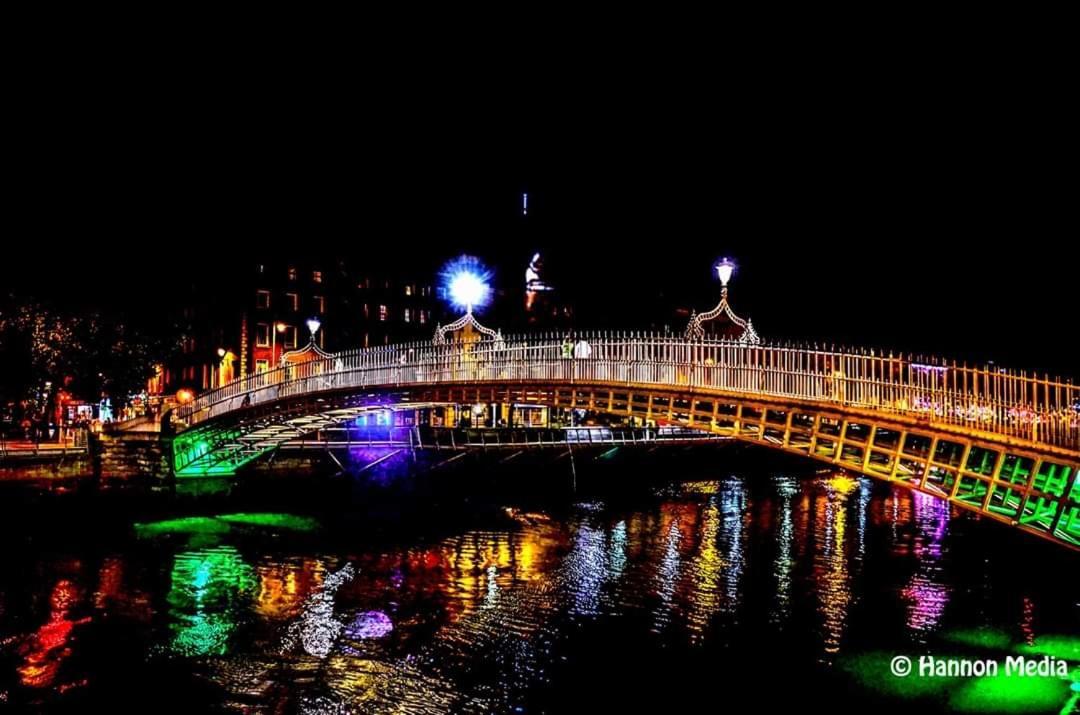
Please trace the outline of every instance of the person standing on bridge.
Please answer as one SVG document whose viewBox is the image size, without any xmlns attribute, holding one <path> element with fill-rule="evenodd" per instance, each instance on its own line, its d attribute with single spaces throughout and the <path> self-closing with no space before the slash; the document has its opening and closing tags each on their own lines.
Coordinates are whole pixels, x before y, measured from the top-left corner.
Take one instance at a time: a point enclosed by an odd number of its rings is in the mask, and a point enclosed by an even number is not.
<svg viewBox="0 0 1080 715">
<path fill-rule="evenodd" d="M 562 358 L 567 359 L 572 359 L 574 356 L 574 344 L 570 334 L 568 333 L 564 339 L 561 347 L 562 351 Z"/>
</svg>

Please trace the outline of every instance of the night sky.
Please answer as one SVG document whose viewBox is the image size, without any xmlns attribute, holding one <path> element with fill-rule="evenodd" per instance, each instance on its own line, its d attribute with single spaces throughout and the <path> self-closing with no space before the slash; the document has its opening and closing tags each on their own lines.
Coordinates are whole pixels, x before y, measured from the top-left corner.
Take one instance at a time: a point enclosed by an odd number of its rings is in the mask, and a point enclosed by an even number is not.
<svg viewBox="0 0 1080 715">
<path fill-rule="evenodd" d="M 901 92 L 800 94 L 723 113 L 705 98 L 655 107 L 576 103 L 566 107 L 516 104 L 488 113 L 461 112 L 433 97 L 423 107 L 314 98 L 306 105 L 277 103 L 270 95 L 187 97 L 154 92 L 136 104 L 115 87 L 72 96 L 62 112 L 50 105 L 20 109 L 20 141 L 12 149 L 11 219 L 3 271 L 9 294 L 50 296 L 92 304 L 134 301 L 144 310 L 176 280 L 265 252 L 279 257 L 315 251 L 430 271 L 462 251 L 478 254 L 495 268 L 502 288 L 518 292 L 531 252 L 544 251 L 552 280 L 574 301 L 582 325 L 632 325 L 658 301 L 711 308 L 720 293 L 710 265 L 725 254 L 739 262 L 731 299 L 765 338 L 800 338 L 945 354 L 1076 376 L 1077 266 L 1072 259 L 1077 228 L 1062 176 L 1064 115 L 1034 100 L 1017 110 L 946 92 L 925 96 Z M 529 217 L 519 211 L 522 191 L 529 192 Z"/>
</svg>

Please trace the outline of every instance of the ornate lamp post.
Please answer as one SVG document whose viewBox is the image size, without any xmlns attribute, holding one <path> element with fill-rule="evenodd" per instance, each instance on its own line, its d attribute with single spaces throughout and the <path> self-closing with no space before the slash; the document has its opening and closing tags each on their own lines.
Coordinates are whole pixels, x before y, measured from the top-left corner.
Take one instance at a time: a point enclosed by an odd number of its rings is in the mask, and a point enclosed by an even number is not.
<svg viewBox="0 0 1080 715">
<path fill-rule="evenodd" d="M 321 321 L 316 317 L 312 317 L 305 322 L 310 332 L 310 341 L 314 344 L 316 334 L 321 327 Z"/>
<path fill-rule="evenodd" d="M 736 263 L 725 257 L 716 264 L 715 269 L 722 286 L 721 299 L 718 305 L 710 311 L 701 314 L 693 313 L 684 336 L 690 340 L 698 340 L 703 338 L 705 333 L 703 324 L 724 315 L 733 325 L 742 330 L 736 339 L 740 342 L 748 344 L 760 344 L 760 339 L 753 327 L 751 319 L 743 319 L 734 313 L 728 301 L 728 285 L 736 269 Z"/>
<path fill-rule="evenodd" d="M 271 366 L 279 362 L 276 347 L 276 333 L 284 333 L 288 326 L 284 323 L 279 321 L 274 323 L 271 327 Z"/>
<path fill-rule="evenodd" d="M 310 333 L 309 341 L 303 348 L 291 350 L 282 354 L 280 362 L 281 366 L 287 367 L 291 364 L 329 358 L 333 355 L 322 350 L 316 342 L 316 335 L 321 326 L 321 322 L 316 316 L 304 321 Z"/>
<path fill-rule="evenodd" d="M 451 303 L 456 306 L 465 309 L 465 314 L 446 326 L 436 325 L 434 343 L 438 345 L 445 344 L 447 334 L 470 327 L 481 335 L 497 340 L 501 340 L 501 333 L 481 325 L 474 315 L 474 308 L 478 308 L 486 304 L 490 297 L 489 275 L 476 259 L 464 256 L 448 266 L 443 272 L 447 294 Z"/>
</svg>

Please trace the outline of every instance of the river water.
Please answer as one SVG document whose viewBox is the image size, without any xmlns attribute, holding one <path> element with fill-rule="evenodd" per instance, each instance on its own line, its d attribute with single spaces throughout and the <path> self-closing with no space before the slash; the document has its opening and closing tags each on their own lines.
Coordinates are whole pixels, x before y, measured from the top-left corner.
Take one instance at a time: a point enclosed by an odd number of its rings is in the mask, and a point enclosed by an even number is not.
<svg viewBox="0 0 1080 715">
<path fill-rule="evenodd" d="M 714 710 L 775 712 L 826 707 L 883 712 L 1072 712 L 1080 691 L 1080 556 L 1003 526 L 953 512 L 940 501 L 853 475 L 742 458 L 727 466 L 723 452 L 656 478 L 636 477 L 634 458 L 568 488 L 565 463 L 536 466 L 557 475 L 558 487 L 485 488 L 514 481 L 514 471 L 476 462 L 466 469 L 492 472 L 485 485 L 443 469 L 433 490 L 414 491 L 404 466 L 352 477 L 275 479 L 262 497 L 252 477 L 242 491 L 185 498 L 106 493 L 37 494 L 27 487 L 5 489 L 5 548 L 0 566 L 0 709 L 285 712 L 581 712 Z M 923 655 L 1003 661 L 1013 655 L 1066 660 L 1069 676 L 898 678 L 888 672 L 895 655 Z"/>
</svg>

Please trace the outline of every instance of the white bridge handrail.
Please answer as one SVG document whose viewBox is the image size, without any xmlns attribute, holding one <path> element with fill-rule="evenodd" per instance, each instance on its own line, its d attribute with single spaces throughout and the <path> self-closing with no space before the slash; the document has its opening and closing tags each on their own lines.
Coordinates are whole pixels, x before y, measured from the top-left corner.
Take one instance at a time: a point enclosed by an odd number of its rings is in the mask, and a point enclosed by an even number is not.
<svg viewBox="0 0 1080 715">
<path fill-rule="evenodd" d="M 190 426 L 239 409 L 288 397 L 330 390 L 425 385 L 485 383 L 606 384 L 668 388 L 680 387 L 753 396 L 795 399 L 918 417 L 932 424 L 949 424 L 1068 449 L 1080 449 L 1080 386 L 1020 372 L 852 350 L 836 350 L 715 340 L 688 340 L 668 335 L 606 332 L 574 334 L 573 343 L 586 342 L 589 348 L 575 352 L 559 334 L 509 336 L 468 344 L 435 344 L 430 341 L 388 345 L 342 352 L 326 358 L 285 366 L 242 378 L 203 394 L 174 410 L 173 418 Z"/>
</svg>

